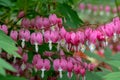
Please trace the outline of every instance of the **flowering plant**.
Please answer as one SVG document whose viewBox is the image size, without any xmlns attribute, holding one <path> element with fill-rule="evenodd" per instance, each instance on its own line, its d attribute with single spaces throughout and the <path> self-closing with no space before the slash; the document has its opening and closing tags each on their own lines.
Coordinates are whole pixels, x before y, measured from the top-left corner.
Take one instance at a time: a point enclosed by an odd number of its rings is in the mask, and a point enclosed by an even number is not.
<svg viewBox="0 0 120 80">
<path fill-rule="evenodd" d="M 23 10 L 18 11 L 17 15 L 9 14 L 11 16 L 5 16 L 5 18 L 1 17 L 0 34 L 0 65 L 1 63 L 0 72 L 0 80 L 12 80 L 10 79 L 19 80 L 64 80 L 68 79 L 75 80 L 109 80 L 118 79 L 120 74 L 119 69 L 120 64 L 119 59 L 120 53 L 116 53 L 120 51 L 119 45 L 120 31 L 120 18 L 118 17 L 113 18 L 110 22 L 97 26 L 97 28 L 93 28 L 88 25 L 87 27 L 83 28 L 77 28 L 81 25 L 84 24 L 78 16 L 76 11 L 74 9 L 75 2 L 63 1 L 43 1 L 35 0 L 37 1 L 32 0 L 28 1 L 29 0 L 18 0 L 15 2 L 12 0 L 9 1 L 1 0 L 1 3 L 10 4 L 7 6 L 3 4 L 1 9 L 5 9 L 7 11 L 6 7 L 11 8 L 13 12 L 19 10 L 18 6 Z M 80 4 L 81 11 L 83 11 L 85 7 L 84 4 Z M 17 3 L 22 3 L 19 1 L 22 1 L 24 5 L 21 8 L 21 5 L 16 5 Z M 105 10 L 109 13 L 109 6 L 106 6 Z M 30 9 L 33 4 L 35 9 Z M 96 7 L 94 7 L 95 13 L 96 11 Z M 16 6 L 18 7 L 14 9 L 15 5 Z M 46 10 L 42 7 L 45 6 Z M 76 27 L 77 29 L 73 28 L 70 27 Z"/>
</svg>

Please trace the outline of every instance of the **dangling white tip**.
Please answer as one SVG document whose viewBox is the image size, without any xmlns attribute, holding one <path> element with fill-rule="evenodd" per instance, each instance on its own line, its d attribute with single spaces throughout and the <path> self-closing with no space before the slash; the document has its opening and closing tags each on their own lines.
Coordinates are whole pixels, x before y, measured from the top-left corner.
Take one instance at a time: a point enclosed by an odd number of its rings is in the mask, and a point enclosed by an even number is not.
<svg viewBox="0 0 120 80">
<path fill-rule="evenodd" d="M 68 51 L 69 53 L 68 44 L 64 45 L 66 46 L 67 53 Z"/>
<path fill-rule="evenodd" d="M 35 66 L 34 68 L 35 72 L 37 72 L 37 68 Z"/>
<path fill-rule="evenodd" d="M 18 73 L 15 75 L 19 77 L 21 75 Z"/>
<path fill-rule="evenodd" d="M 55 27 L 54 24 L 51 28 L 52 31 L 55 31 Z"/>
<path fill-rule="evenodd" d="M 21 69 L 24 70 L 25 70 L 26 66 L 24 63 L 21 65 Z"/>
<path fill-rule="evenodd" d="M 86 77 L 84 76 L 83 75 L 82 80 L 86 80 Z"/>
<path fill-rule="evenodd" d="M 70 79 L 73 75 L 73 73 L 72 72 L 68 72 L 67 75 Z"/>
<path fill-rule="evenodd" d="M 22 39 L 22 42 L 21 45 L 23 49 L 25 46 L 25 39 Z"/>
<path fill-rule="evenodd" d="M 60 42 L 58 42 L 57 47 L 57 51 L 61 50 L 60 49 Z"/>
<path fill-rule="evenodd" d="M 110 12 L 107 12 L 106 15 L 109 16 L 110 14 Z"/>
<path fill-rule="evenodd" d="M 52 41 L 49 41 L 49 50 L 52 50 Z"/>
<path fill-rule="evenodd" d="M 95 48 L 95 45 L 94 44 L 90 44 L 89 48 L 91 52 L 94 52 Z"/>
<path fill-rule="evenodd" d="M 76 46 L 73 46 L 74 51 L 77 51 Z"/>
<path fill-rule="evenodd" d="M 15 65 L 16 61 L 16 56 L 14 56 L 13 62 Z"/>
<path fill-rule="evenodd" d="M 105 40 L 105 46 L 108 46 L 108 37 L 106 35 Z"/>
<path fill-rule="evenodd" d="M 7 59 L 10 59 L 12 56 L 13 55 L 7 54 Z"/>
<path fill-rule="evenodd" d="M 117 40 L 117 35 L 118 34 L 114 33 L 113 40 L 113 42 L 116 42 Z"/>
<path fill-rule="evenodd" d="M 62 69 L 60 67 L 59 71 L 59 75 L 61 79 L 62 77 Z"/>
<path fill-rule="evenodd" d="M 44 29 L 42 29 L 42 33 L 44 36 Z"/>
<path fill-rule="evenodd" d="M 91 12 L 91 10 L 89 8 L 87 12 L 88 12 L 89 15 Z"/>
<path fill-rule="evenodd" d="M 45 68 L 42 68 L 41 70 L 42 72 L 41 77 L 44 78 L 44 76 Z"/>
<path fill-rule="evenodd" d="M 35 43 L 35 51 L 38 52 L 39 48 L 38 47 L 38 43 Z"/>
<path fill-rule="evenodd" d="M 102 11 L 100 11 L 100 15 L 103 16 L 104 14 L 104 12 Z"/>
<path fill-rule="evenodd" d="M 81 47 L 81 51 L 84 52 L 86 48 L 85 45 L 82 45 Z"/>
</svg>

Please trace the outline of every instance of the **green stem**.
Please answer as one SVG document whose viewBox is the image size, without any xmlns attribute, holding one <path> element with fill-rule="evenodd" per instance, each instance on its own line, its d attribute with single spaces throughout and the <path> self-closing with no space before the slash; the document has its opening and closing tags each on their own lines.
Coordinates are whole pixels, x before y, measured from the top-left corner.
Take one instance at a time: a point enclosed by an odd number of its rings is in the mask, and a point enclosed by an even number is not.
<svg viewBox="0 0 120 80">
<path fill-rule="evenodd" d="M 120 18 L 120 16 L 118 6 L 117 0 L 115 0 L 115 4 L 117 9 L 117 13 Z"/>
</svg>

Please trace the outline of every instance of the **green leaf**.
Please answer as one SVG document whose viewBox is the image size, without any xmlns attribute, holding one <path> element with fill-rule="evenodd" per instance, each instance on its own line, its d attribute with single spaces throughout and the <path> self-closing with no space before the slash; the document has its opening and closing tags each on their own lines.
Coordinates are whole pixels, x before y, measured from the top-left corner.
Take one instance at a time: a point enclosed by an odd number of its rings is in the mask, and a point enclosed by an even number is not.
<svg viewBox="0 0 120 80">
<path fill-rule="evenodd" d="M 120 60 L 120 53 L 118 53 L 114 54 L 114 55 L 109 58 L 115 60 Z"/>
<path fill-rule="evenodd" d="M 114 72 L 110 73 L 104 76 L 103 78 L 106 80 L 119 80 L 120 78 L 120 72 Z"/>
<path fill-rule="evenodd" d="M 0 74 L 4 76 L 6 75 L 5 68 L 4 70 L 1 66 L 0 69 Z"/>
<path fill-rule="evenodd" d="M 6 7 L 12 7 L 13 5 L 11 1 L 12 0 L 0 0 L 0 5 Z"/>
<path fill-rule="evenodd" d="M 22 77 L 18 77 L 10 75 L 4 76 L 0 75 L 0 80 L 28 80 Z"/>
<path fill-rule="evenodd" d="M 112 54 L 112 52 L 110 48 L 106 47 L 105 50 L 104 54 L 106 58 L 109 58 Z"/>
<path fill-rule="evenodd" d="M 0 67 L 1 67 L 8 70 L 15 72 L 16 71 L 9 63 L 4 60 L 5 59 L 0 58 Z"/>
<path fill-rule="evenodd" d="M 86 75 L 86 80 L 103 80 L 101 75 L 100 77 L 96 72 L 87 72 Z"/>
<path fill-rule="evenodd" d="M 105 61 L 105 59 L 104 59 L 98 55 L 87 50 L 84 52 L 84 53 L 90 57 L 92 57 L 100 61 Z"/>
<path fill-rule="evenodd" d="M 5 42 L 10 44 L 11 45 L 15 45 L 15 42 L 8 36 L 2 31 L 0 29 L 0 41 L 5 41 Z"/>
<path fill-rule="evenodd" d="M 8 54 L 11 54 L 17 57 L 21 57 L 20 56 L 17 52 L 16 54 L 17 48 L 15 45 L 15 42 L 2 31 L 0 29 L 0 48 L 4 49 Z"/>
<path fill-rule="evenodd" d="M 114 66 L 115 67 L 120 68 L 120 61 L 116 60 L 112 60 L 108 61 L 104 61 L 110 65 Z"/>
<path fill-rule="evenodd" d="M 65 26 L 66 25 L 68 27 L 77 28 L 84 23 L 83 22 L 82 20 L 81 20 L 76 12 L 76 11 L 73 10 L 72 7 L 64 3 L 65 4 L 58 4 L 58 12 L 62 14 L 62 16 L 64 16 L 66 20 Z"/>
</svg>

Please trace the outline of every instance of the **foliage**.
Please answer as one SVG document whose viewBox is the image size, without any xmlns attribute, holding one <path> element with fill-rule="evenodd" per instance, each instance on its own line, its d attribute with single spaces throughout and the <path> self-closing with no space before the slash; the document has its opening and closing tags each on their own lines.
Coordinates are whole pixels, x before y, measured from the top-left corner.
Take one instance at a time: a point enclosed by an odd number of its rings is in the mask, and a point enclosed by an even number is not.
<svg viewBox="0 0 120 80">
<path fill-rule="evenodd" d="M 6 24 L 10 26 L 10 29 L 17 28 L 15 27 L 19 25 L 19 20 L 18 20 L 15 18 L 20 10 L 25 12 L 25 17 L 32 19 L 33 18 L 38 15 L 46 17 L 53 13 L 57 14 L 57 16 L 62 17 L 64 25 L 67 29 L 70 28 L 78 28 L 84 24 L 84 21 L 82 21 L 78 14 L 76 10 L 76 6 L 77 4 L 77 7 L 80 2 L 87 3 L 99 4 L 104 3 L 105 6 L 108 2 L 109 1 L 97 0 L 88 0 L 90 1 L 82 0 L 0 0 L 0 22 L 2 24 Z M 86 80 L 119 80 L 120 76 L 120 61 L 119 63 L 120 57 L 119 59 L 120 53 L 112 54 L 112 51 L 109 47 L 105 48 L 104 57 L 100 57 L 100 56 L 87 50 L 84 52 L 86 55 L 94 60 L 97 60 L 99 63 L 94 72 L 91 72 L 87 71 L 86 74 Z M 16 53 L 17 49 L 16 44 L 13 40 L 1 31 L 0 32 L 0 48 L 6 52 L 10 55 L 15 56 L 13 57 L 21 58 L 21 56 Z M 8 62 L 1 58 L 0 59 L 0 80 L 26 80 L 23 78 L 12 76 L 7 74 L 6 71 L 7 70 L 14 72 L 16 71 Z M 44 54 L 42 53 L 47 50 L 49 51 L 48 46 L 48 44 L 43 44 L 45 45 L 39 46 L 40 49 L 38 53 Z M 32 63 L 33 56 L 34 54 L 34 50 L 33 52 L 32 50 L 28 52 L 28 62 L 31 63 Z M 45 72 L 45 78 L 46 80 L 49 76 L 53 76 L 54 74 L 53 68 L 51 68 L 50 71 Z M 98 66 L 103 63 L 104 63 L 110 66 L 111 70 L 109 70 L 104 67 Z M 62 79 L 58 78 L 58 80 L 64 80 L 68 79 L 67 74 L 66 72 L 63 72 L 63 77 Z M 73 72 L 73 77 L 69 80 L 76 80 L 76 76 Z M 30 47 L 32 49 L 34 49 L 34 46 L 29 45 L 29 43 L 25 44 Z M 56 51 L 56 43 L 53 47 L 52 51 Z M 33 72 L 32 75 L 41 74 L 41 72 L 35 73 L 37 72 Z M 120 5 L 119 4 L 118 0 L 115 0 L 116 2 L 117 5 Z M 108 0 L 113 2 L 114 0 Z M 66 54 L 70 54 L 71 55 L 70 53 L 66 53 Z M 89 63 L 89 60 L 85 60 L 88 61 Z M 18 29 L 20 28 L 18 27 L 17 27 Z M 111 3 L 110 4 L 111 6 Z"/>
</svg>

